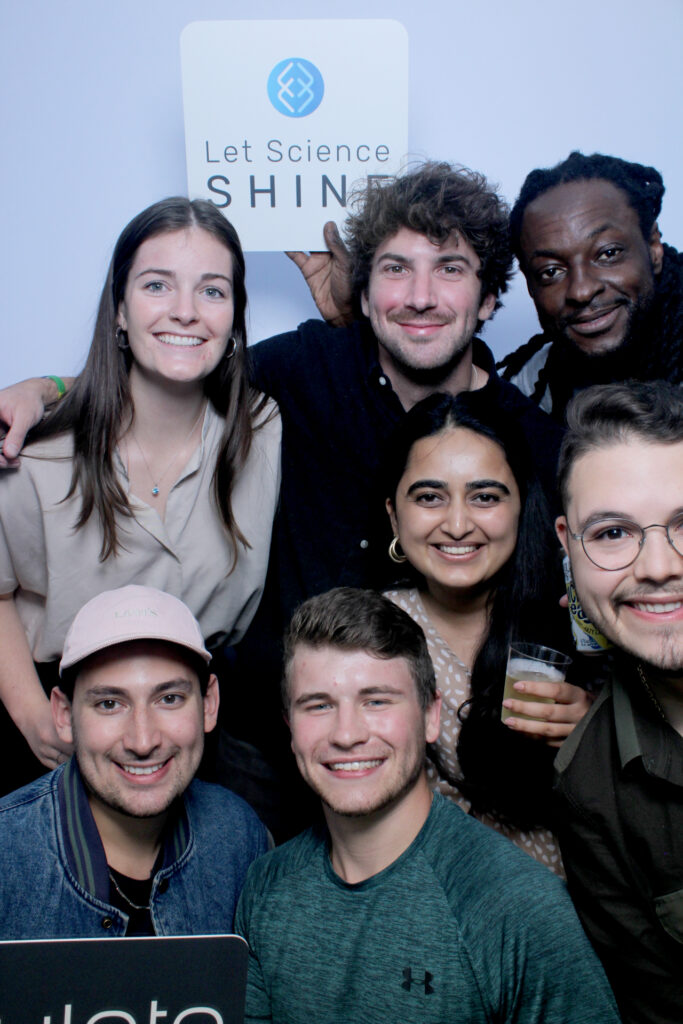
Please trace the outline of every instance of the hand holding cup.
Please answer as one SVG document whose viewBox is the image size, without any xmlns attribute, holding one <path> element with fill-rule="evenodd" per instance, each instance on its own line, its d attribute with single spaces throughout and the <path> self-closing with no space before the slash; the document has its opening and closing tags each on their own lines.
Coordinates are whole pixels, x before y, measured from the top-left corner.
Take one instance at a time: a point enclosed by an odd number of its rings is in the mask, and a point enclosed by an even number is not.
<svg viewBox="0 0 683 1024">
<path fill-rule="evenodd" d="M 565 682 L 564 678 L 571 659 L 561 653 L 541 645 L 513 642 L 510 648 L 501 715 L 501 720 L 509 728 L 542 740 L 557 748 L 583 717 L 591 705 L 592 698 L 581 688 Z"/>
</svg>

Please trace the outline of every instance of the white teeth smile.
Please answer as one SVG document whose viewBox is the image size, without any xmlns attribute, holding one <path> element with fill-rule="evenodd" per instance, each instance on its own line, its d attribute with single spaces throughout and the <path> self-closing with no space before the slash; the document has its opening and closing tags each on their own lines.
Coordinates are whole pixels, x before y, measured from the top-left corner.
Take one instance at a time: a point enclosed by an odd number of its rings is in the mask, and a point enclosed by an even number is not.
<svg viewBox="0 0 683 1024">
<path fill-rule="evenodd" d="M 463 555 L 471 553 L 478 549 L 476 545 L 466 545 L 460 546 L 439 544 L 437 548 L 447 554 L 452 555 Z"/>
<path fill-rule="evenodd" d="M 139 776 L 144 775 L 150 775 L 162 768 L 165 762 L 150 766 L 138 766 L 121 764 L 120 766 L 126 773 Z"/>
<path fill-rule="evenodd" d="M 657 614 L 661 614 L 678 610 L 683 606 L 683 602 L 679 601 L 672 601 L 672 602 L 652 604 L 648 603 L 634 603 L 634 606 L 637 610 Z"/>
<path fill-rule="evenodd" d="M 382 762 L 381 758 L 374 760 L 358 761 L 350 762 L 332 763 L 328 765 L 328 768 L 333 771 L 358 771 L 367 770 L 371 768 L 379 766 Z"/>
<path fill-rule="evenodd" d="M 204 339 L 196 336 L 184 336 L 173 334 L 157 334 L 156 338 L 163 343 L 180 347 L 195 347 L 203 344 Z"/>
</svg>

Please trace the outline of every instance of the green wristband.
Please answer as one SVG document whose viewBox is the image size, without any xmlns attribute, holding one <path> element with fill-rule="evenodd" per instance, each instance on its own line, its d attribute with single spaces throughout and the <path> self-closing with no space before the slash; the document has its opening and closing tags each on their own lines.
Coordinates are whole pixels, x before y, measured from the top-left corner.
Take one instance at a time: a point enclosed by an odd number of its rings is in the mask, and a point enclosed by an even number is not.
<svg viewBox="0 0 683 1024">
<path fill-rule="evenodd" d="M 58 392 L 57 401 L 59 401 L 66 393 L 66 387 L 62 379 L 55 375 L 45 375 L 44 379 L 48 379 L 54 382 Z"/>
</svg>

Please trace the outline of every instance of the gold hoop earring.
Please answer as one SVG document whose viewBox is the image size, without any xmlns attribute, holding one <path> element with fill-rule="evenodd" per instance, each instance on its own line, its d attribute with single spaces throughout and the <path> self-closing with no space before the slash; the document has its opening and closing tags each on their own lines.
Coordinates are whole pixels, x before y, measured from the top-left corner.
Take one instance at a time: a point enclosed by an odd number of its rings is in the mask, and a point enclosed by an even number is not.
<svg viewBox="0 0 683 1024">
<path fill-rule="evenodd" d="M 389 546 L 388 552 L 390 558 L 394 563 L 399 564 L 403 563 L 407 561 L 407 556 L 401 550 L 400 554 L 398 548 L 400 542 L 398 536 L 394 536 Z"/>
</svg>

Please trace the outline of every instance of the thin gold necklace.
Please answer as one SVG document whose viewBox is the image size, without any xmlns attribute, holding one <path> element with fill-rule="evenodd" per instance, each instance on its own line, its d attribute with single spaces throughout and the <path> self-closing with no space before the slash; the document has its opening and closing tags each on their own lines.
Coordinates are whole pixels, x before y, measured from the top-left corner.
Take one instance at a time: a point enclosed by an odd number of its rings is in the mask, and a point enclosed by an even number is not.
<svg viewBox="0 0 683 1024">
<path fill-rule="evenodd" d="M 160 476 L 155 480 L 148 461 L 142 448 L 132 430 L 130 432 L 130 437 L 134 442 L 142 458 L 152 484 L 151 493 L 152 497 L 157 497 L 160 492 L 160 485 L 167 474 L 185 449 L 206 409 L 206 402 L 203 402 L 200 408 L 199 414 L 193 424 L 188 436 L 188 440 L 180 451 L 176 451 L 172 458 Z"/>
</svg>

